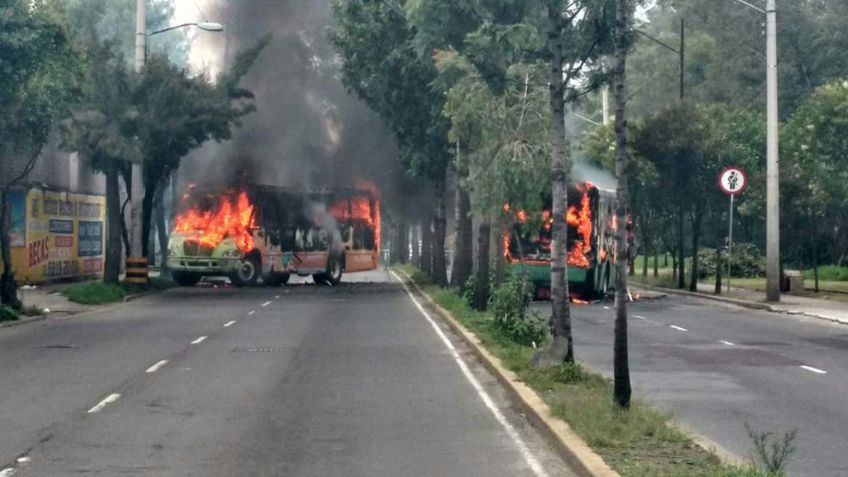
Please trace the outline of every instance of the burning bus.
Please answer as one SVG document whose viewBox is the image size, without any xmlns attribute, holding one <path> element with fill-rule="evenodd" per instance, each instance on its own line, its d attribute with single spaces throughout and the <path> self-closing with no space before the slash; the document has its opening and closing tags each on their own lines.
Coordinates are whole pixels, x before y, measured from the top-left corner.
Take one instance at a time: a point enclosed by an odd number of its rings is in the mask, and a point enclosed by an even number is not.
<svg viewBox="0 0 848 477">
<path fill-rule="evenodd" d="M 577 297 L 589 299 L 605 295 L 615 281 L 615 216 L 614 212 L 615 192 L 602 190 L 589 182 L 568 186 L 567 233 L 567 256 L 569 291 L 573 300 Z M 512 266 L 520 266 L 534 286 L 537 297 L 550 288 L 551 247 L 553 222 L 551 208 L 542 211 L 538 217 L 532 217 L 524 210 L 512 211 L 508 205 L 503 208 L 514 219 L 512 227 L 503 234 L 505 260 Z M 553 203 L 548 196 L 547 204 Z"/>
<path fill-rule="evenodd" d="M 181 286 L 194 286 L 205 276 L 226 276 L 236 286 L 254 285 L 261 279 L 267 286 L 286 284 L 292 274 L 312 277 L 317 284 L 338 284 L 344 273 L 377 269 L 380 245 L 380 217 L 379 194 L 374 187 L 342 188 L 317 191 L 308 191 L 266 186 L 249 186 L 229 190 L 223 193 L 218 189 L 191 187 L 183 198 L 183 211 L 176 217 L 168 248 L 168 267 L 174 280 Z"/>
</svg>

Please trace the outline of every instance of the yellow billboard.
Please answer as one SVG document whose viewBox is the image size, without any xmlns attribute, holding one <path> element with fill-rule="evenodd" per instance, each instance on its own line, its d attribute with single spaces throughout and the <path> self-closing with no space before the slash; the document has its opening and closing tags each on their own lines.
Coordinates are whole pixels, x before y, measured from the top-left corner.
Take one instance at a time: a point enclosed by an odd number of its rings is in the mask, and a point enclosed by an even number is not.
<svg viewBox="0 0 848 477">
<path fill-rule="evenodd" d="M 13 222 L 12 261 L 16 279 L 20 283 L 40 283 L 86 277 L 95 277 L 102 274 L 105 242 L 105 197 L 33 188 L 27 191 L 18 191 L 18 199 L 10 200 Z M 23 215 L 24 221 L 18 220 Z"/>
</svg>

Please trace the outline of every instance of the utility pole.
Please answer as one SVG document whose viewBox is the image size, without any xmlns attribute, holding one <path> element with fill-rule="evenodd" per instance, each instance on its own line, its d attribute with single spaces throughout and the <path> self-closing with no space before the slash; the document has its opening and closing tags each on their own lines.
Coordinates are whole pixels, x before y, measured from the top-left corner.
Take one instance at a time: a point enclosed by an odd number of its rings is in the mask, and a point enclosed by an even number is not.
<svg viewBox="0 0 848 477">
<path fill-rule="evenodd" d="M 602 99 L 603 117 L 602 124 L 607 127 L 610 123 L 609 95 L 609 85 L 604 85 L 602 89 Z"/>
<path fill-rule="evenodd" d="M 130 248 L 129 255 L 134 258 L 140 257 L 142 252 L 142 197 L 144 190 L 142 166 L 141 162 L 133 162 L 131 169 L 131 181 Z M 146 58 L 146 0 L 137 0 L 135 59 L 135 72 L 140 75 L 144 70 Z"/>
<path fill-rule="evenodd" d="M 776 302 L 780 300 L 780 264 L 779 185 L 779 131 L 778 88 L 777 28 L 776 9 L 775 0 L 766 0 L 767 28 L 767 184 L 766 204 L 767 210 L 767 301 Z"/>
</svg>

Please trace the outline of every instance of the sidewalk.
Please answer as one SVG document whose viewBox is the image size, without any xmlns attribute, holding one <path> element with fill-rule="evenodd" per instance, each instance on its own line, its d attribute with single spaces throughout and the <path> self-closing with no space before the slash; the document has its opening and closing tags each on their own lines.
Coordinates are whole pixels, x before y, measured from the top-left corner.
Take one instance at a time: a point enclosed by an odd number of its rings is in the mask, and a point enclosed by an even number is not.
<svg viewBox="0 0 848 477">
<path fill-rule="evenodd" d="M 764 293 L 746 289 L 732 287 L 729 294 L 724 288 L 721 295 L 714 295 L 714 285 L 706 283 L 698 283 L 698 293 L 674 289 L 662 288 L 635 283 L 634 287 L 664 291 L 673 294 L 691 296 L 725 302 L 747 307 L 766 310 L 779 313 L 802 315 L 841 323 L 848 324 L 848 304 L 827 300 L 784 294 L 779 303 L 766 303 Z"/>
<path fill-rule="evenodd" d="M 54 314 L 59 313 L 69 315 L 76 314 L 96 309 L 99 307 L 91 305 L 83 305 L 71 302 L 61 292 L 71 286 L 80 283 L 65 283 L 63 284 L 55 284 L 35 286 L 23 286 L 18 288 L 18 295 L 25 306 L 35 306 L 43 310 L 47 310 L 47 314 Z"/>
</svg>

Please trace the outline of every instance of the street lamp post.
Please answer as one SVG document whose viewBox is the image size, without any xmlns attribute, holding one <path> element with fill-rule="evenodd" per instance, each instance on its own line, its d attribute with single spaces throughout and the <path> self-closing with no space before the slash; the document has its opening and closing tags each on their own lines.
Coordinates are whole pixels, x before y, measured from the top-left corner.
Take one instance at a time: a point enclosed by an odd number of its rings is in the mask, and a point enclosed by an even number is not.
<svg viewBox="0 0 848 477">
<path fill-rule="evenodd" d="M 766 6 L 764 10 L 744 0 L 735 0 L 766 15 L 767 37 L 767 169 L 766 202 L 766 252 L 767 256 L 766 267 L 767 282 L 766 291 L 766 300 L 776 302 L 780 300 L 780 224 L 779 169 L 779 124 L 778 91 L 777 24 L 775 0 L 766 0 Z"/>
<path fill-rule="evenodd" d="M 195 26 L 205 31 L 216 32 L 223 31 L 224 27 L 220 24 L 207 22 L 197 23 L 186 23 L 147 33 L 146 16 L 146 0 L 137 0 L 136 19 L 136 39 L 134 64 L 136 74 L 142 74 L 146 61 L 146 49 L 147 37 L 184 27 Z M 130 256 L 134 258 L 142 257 L 142 197 L 144 191 L 142 163 L 133 161 L 131 172 L 131 206 L 130 219 L 131 225 Z"/>
<path fill-rule="evenodd" d="M 685 21 L 682 17 L 680 20 L 680 39 L 679 48 L 676 48 L 641 30 L 634 30 L 639 34 L 678 55 L 679 61 L 679 97 L 681 100 L 685 98 Z"/>
</svg>

